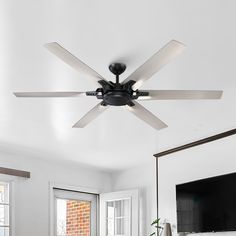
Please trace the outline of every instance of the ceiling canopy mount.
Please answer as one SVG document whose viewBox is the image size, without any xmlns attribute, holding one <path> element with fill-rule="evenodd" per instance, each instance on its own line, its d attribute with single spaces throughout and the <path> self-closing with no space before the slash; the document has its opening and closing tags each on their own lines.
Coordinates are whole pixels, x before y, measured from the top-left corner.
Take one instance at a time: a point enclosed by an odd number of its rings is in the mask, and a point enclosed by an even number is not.
<svg viewBox="0 0 236 236">
<path fill-rule="evenodd" d="M 113 63 L 109 65 L 109 69 L 114 75 L 118 76 L 122 74 L 126 69 L 126 65 L 122 63 Z"/>
</svg>

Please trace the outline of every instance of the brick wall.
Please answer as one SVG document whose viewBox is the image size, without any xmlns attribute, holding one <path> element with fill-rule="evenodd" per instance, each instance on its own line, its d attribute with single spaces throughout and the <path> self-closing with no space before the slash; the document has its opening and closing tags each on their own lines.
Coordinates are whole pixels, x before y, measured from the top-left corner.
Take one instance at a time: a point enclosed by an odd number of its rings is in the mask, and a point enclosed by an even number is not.
<svg viewBox="0 0 236 236">
<path fill-rule="evenodd" d="M 66 232 L 67 236 L 90 236 L 90 202 L 82 201 L 75 201 L 69 200 L 67 201 L 67 205 Z"/>
</svg>

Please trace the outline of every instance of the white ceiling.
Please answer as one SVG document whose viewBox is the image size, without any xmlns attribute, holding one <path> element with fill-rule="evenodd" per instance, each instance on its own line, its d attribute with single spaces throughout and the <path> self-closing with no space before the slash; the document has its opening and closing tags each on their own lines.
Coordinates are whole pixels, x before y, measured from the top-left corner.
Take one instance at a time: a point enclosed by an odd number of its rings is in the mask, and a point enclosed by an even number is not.
<svg viewBox="0 0 236 236">
<path fill-rule="evenodd" d="M 40 157 L 80 163 L 111 171 L 132 167 L 151 160 L 156 152 L 234 127 L 236 118 L 235 102 L 236 98 L 236 59 L 235 0 L 137 0 L 39 0 L 0 0 L 0 151 L 19 153 L 33 157 Z M 114 78 L 107 68 L 109 63 L 117 61 L 126 63 L 128 68 L 121 79 L 126 77 L 172 38 L 187 44 L 187 50 L 173 62 L 168 65 L 142 87 L 146 89 L 224 89 L 222 101 L 145 101 L 141 103 L 170 126 L 166 129 L 158 132 L 127 112 L 121 107 L 112 107 L 84 129 L 71 129 L 72 125 L 98 102 L 95 98 L 25 99 L 14 98 L 12 91 L 87 91 L 97 88 L 92 82 L 72 69 L 43 48 L 44 43 L 56 41 L 62 45 L 109 80 Z"/>
</svg>

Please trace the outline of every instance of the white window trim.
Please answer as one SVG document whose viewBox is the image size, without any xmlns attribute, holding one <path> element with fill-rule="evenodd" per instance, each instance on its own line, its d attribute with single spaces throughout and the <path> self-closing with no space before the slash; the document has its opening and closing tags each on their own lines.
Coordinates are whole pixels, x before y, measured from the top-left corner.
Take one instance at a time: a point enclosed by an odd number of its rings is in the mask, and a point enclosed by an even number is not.
<svg viewBox="0 0 236 236">
<path fill-rule="evenodd" d="M 0 182 L 10 183 L 9 184 L 9 215 L 10 213 L 9 222 L 10 229 L 9 232 L 9 236 L 15 236 L 15 190 L 15 177 L 11 177 L 4 175 L 0 174 Z"/>
<path fill-rule="evenodd" d="M 55 213 L 55 209 L 54 194 L 53 190 L 56 188 L 64 190 L 74 191 L 87 193 L 100 195 L 99 194 L 102 192 L 97 189 L 81 186 L 77 186 L 61 183 L 50 181 L 49 184 L 49 228 L 49 236 L 55 236 Z M 98 198 L 97 207 L 97 232 L 99 232 L 99 200 Z M 13 236 L 15 235 L 10 235 Z"/>
<path fill-rule="evenodd" d="M 139 189 L 132 189 L 128 190 L 120 191 L 116 192 L 112 192 L 104 193 L 100 195 L 100 205 L 101 207 L 100 212 L 101 226 L 100 231 L 100 235 L 106 235 L 105 230 L 106 232 L 106 202 L 123 200 L 125 199 L 129 199 L 131 200 L 130 205 L 131 215 L 131 219 L 130 223 L 131 229 L 130 227 L 131 236 L 137 235 L 138 236 L 139 234 L 139 227 L 140 223 L 139 212 Z"/>
</svg>

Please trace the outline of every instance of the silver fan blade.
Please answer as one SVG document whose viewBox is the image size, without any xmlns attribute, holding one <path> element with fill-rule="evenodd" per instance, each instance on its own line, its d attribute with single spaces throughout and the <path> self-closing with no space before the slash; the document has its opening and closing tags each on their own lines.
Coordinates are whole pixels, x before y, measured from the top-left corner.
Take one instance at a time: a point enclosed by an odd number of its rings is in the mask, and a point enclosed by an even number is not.
<svg viewBox="0 0 236 236">
<path fill-rule="evenodd" d="M 86 93 L 84 92 L 16 92 L 13 94 L 17 97 L 30 97 L 28 98 L 33 97 L 31 98 L 36 97 L 34 98 L 41 97 L 77 97 L 86 96 Z"/>
<path fill-rule="evenodd" d="M 137 99 L 140 100 L 184 100 L 213 99 L 219 99 L 222 97 L 223 91 L 203 90 L 141 90 L 144 92 L 148 92 L 149 94 L 149 96 L 141 96 Z"/>
<path fill-rule="evenodd" d="M 122 82 L 124 83 L 128 82 L 130 80 L 136 81 L 136 83 L 132 86 L 133 90 L 136 90 L 140 88 L 144 82 L 150 78 L 164 66 L 168 63 L 178 55 L 184 50 L 186 46 L 178 41 L 172 40 L 149 59 L 135 71 L 126 79 Z"/>
<path fill-rule="evenodd" d="M 127 105 L 126 106 L 126 107 L 129 111 L 142 120 L 151 126 L 155 129 L 159 130 L 167 127 L 168 126 L 153 114 L 141 105 L 135 101 L 131 101 L 136 105 L 131 107 Z"/>
<path fill-rule="evenodd" d="M 74 128 L 82 128 L 84 127 L 96 118 L 110 106 L 102 106 L 100 102 L 98 105 L 97 105 L 93 108 L 80 119 L 73 127 Z"/>
<path fill-rule="evenodd" d="M 48 50 L 66 63 L 76 70 L 90 76 L 91 78 L 97 82 L 97 81 L 101 80 L 105 80 L 103 77 L 87 65 L 72 54 L 56 42 L 51 42 L 53 43 L 48 43 L 44 45 Z"/>
</svg>

